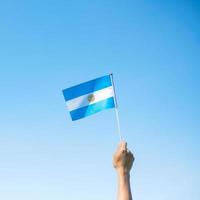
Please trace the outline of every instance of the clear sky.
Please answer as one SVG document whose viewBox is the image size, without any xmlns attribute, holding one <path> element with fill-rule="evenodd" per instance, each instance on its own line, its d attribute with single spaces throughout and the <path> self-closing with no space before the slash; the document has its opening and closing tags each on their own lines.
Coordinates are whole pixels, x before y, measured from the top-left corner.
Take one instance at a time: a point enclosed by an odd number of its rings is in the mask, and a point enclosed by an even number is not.
<svg viewBox="0 0 200 200">
<path fill-rule="evenodd" d="M 114 110 L 108 110 L 76 122 L 72 122 L 65 105 L 61 89 L 113 72 L 115 81 L 119 106 L 119 112 L 123 137 L 127 140 L 129 148 L 134 152 L 136 158 L 131 175 L 131 184 L 135 200 L 199 200 L 200 196 L 200 89 L 200 2 L 193 0 L 154 0 L 150 1 L 144 0 L 137 1 L 129 0 L 122 1 L 116 0 L 75 0 L 71 1 L 57 0 L 8 0 L 0 2 L 0 153 L 0 199 L 5 200 L 107 200 L 116 199 L 116 174 L 112 166 L 112 155 L 119 141 L 116 131 L 116 122 Z"/>
</svg>

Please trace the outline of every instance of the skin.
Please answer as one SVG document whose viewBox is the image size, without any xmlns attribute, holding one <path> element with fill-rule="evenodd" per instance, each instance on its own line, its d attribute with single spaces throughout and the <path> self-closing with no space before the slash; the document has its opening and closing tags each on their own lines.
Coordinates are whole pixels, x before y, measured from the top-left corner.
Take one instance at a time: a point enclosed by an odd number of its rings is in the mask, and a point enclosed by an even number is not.
<svg viewBox="0 0 200 200">
<path fill-rule="evenodd" d="M 127 149 L 127 143 L 123 141 L 124 142 L 120 142 L 115 153 L 113 157 L 113 165 L 115 168 L 117 172 L 118 178 L 118 195 L 117 199 L 120 200 L 132 200 L 132 197 L 130 183 L 130 171 L 132 167 L 132 165 L 134 161 L 134 157 L 132 153 Z"/>
</svg>

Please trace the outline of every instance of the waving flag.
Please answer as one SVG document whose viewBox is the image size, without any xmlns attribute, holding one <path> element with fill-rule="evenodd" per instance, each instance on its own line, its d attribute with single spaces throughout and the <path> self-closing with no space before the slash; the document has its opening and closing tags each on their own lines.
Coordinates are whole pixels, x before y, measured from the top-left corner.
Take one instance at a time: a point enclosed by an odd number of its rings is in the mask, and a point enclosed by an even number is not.
<svg viewBox="0 0 200 200">
<path fill-rule="evenodd" d="M 73 121 L 76 120 L 83 118 L 101 111 L 107 109 L 116 107 L 114 89 L 114 88 L 112 79 L 111 74 L 92 80 L 89 81 L 63 90 L 63 94 L 69 111 L 72 119 Z"/>
</svg>

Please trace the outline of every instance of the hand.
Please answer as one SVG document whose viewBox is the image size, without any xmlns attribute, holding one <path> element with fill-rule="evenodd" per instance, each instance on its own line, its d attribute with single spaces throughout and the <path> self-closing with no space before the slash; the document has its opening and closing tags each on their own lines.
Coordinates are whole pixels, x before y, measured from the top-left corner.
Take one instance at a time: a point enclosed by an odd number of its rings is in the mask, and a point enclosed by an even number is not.
<svg viewBox="0 0 200 200">
<path fill-rule="evenodd" d="M 120 144 L 119 144 L 116 152 L 113 157 L 113 164 L 115 168 L 116 168 L 118 172 L 123 173 L 129 173 L 132 167 L 133 162 L 135 158 L 134 157 L 132 153 L 127 149 L 127 143 L 123 141 L 124 142 L 120 142 Z"/>
</svg>

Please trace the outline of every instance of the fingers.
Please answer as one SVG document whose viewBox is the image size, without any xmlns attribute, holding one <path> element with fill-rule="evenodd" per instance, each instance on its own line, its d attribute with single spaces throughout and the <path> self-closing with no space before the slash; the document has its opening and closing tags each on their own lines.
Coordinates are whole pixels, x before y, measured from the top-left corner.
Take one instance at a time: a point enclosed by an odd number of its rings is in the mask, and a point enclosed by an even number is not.
<svg viewBox="0 0 200 200">
<path fill-rule="evenodd" d="M 123 141 L 119 143 L 118 147 L 118 151 L 127 151 L 127 142 Z"/>
<path fill-rule="evenodd" d="M 134 158 L 133 154 L 132 153 L 127 147 L 127 142 L 123 141 L 121 141 L 118 146 L 116 153 L 116 155 L 118 155 L 122 153 L 125 154 L 123 153 L 128 154 L 130 154 L 132 158 L 133 157 Z"/>
</svg>

